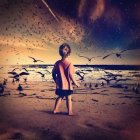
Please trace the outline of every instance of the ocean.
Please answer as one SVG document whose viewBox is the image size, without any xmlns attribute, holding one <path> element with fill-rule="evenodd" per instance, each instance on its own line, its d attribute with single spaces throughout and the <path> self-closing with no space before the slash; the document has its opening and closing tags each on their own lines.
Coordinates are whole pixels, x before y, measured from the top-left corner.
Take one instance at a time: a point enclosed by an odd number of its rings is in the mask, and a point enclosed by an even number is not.
<svg viewBox="0 0 140 140">
<path fill-rule="evenodd" d="M 76 73 L 80 73 L 80 77 L 79 74 L 75 74 L 76 79 L 81 82 L 90 83 L 99 83 L 103 82 L 106 83 L 106 79 L 110 79 L 114 77 L 116 77 L 116 79 L 110 81 L 110 84 L 136 84 L 140 82 L 140 65 L 75 65 L 74 64 Z M 17 73 L 18 74 L 22 72 L 27 72 L 28 70 L 29 75 L 26 75 L 20 76 L 20 82 L 24 82 L 23 81 L 26 77 L 28 81 L 53 81 L 51 71 L 52 71 L 53 65 L 7 65 L 5 66 L 0 66 L 1 67 L 0 72 L 0 81 L 2 82 L 4 78 L 8 79 L 8 81 L 12 81 L 13 80 L 13 76 L 14 75 L 7 73 L 13 71 Z M 40 76 L 42 76 L 40 73 L 44 74 L 46 76 L 42 77 Z M 83 81 L 82 79 L 81 77 L 83 77 Z M 26 69 L 27 71 L 24 70 Z"/>
</svg>

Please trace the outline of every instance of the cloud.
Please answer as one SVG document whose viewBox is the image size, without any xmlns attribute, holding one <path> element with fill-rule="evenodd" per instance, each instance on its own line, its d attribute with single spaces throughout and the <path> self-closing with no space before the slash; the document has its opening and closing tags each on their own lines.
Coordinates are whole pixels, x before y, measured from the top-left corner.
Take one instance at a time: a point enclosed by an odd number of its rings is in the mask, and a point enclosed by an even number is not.
<svg viewBox="0 0 140 140">
<path fill-rule="evenodd" d="M 121 12 L 121 10 L 114 6 L 108 5 L 105 10 L 104 15 L 103 17 L 106 23 L 110 25 L 114 25 L 121 26 L 123 23 L 123 18 Z"/>
<path fill-rule="evenodd" d="M 95 21 L 102 16 L 103 13 L 105 8 L 105 4 L 104 0 L 87 0 L 89 1 L 84 0 L 80 0 L 79 6 L 78 9 L 78 16 L 79 18 L 83 18 L 88 19 L 89 22 L 93 22 Z"/>
<path fill-rule="evenodd" d="M 80 0 L 79 6 L 78 9 L 78 17 L 80 17 L 80 18 L 84 15 L 85 9 L 86 0 Z"/>
<path fill-rule="evenodd" d="M 96 3 L 92 3 L 92 6 L 89 14 L 89 18 L 92 22 L 96 21 L 96 19 L 100 18 L 104 12 L 105 7 L 105 3 L 104 0 L 97 0 L 96 5 L 95 4 Z M 94 6 L 95 5 L 95 8 L 93 8 Z"/>
</svg>

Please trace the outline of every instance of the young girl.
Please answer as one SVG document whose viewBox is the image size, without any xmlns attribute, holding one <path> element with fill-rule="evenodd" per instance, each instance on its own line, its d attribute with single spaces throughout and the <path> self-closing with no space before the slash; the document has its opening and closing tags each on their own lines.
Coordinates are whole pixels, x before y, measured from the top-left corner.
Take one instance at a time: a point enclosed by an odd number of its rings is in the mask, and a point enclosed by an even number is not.
<svg viewBox="0 0 140 140">
<path fill-rule="evenodd" d="M 59 60 L 56 62 L 52 71 L 52 76 L 56 84 L 56 89 L 55 93 L 59 96 L 58 97 L 56 100 L 53 112 L 54 114 L 59 113 L 59 106 L 63 98 L 66 97 L 66 103 L 68 110 L 68 115 L 73 115 L 72 108 L 71 94 L 73 93 L 73 88 L 72 84 L 77 85 L 75 86 L 79 87 L 79 85 L 76 81 L 74 77 L 74 67 L 72 63 L 68 60 L 68 56 L 70 55 L 71 51 L 71 49 L 69 45 L 65 43 L 59 47 L 59 53 L 62 58 L 63 59 Z"/>
</svg>

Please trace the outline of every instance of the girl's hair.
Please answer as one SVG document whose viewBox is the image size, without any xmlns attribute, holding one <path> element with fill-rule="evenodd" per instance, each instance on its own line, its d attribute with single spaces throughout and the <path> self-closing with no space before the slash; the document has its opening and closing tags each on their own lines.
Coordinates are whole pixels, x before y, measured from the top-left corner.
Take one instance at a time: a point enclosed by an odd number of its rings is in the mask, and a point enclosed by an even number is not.
<svg viewBox="0 0 140 140">
<path fill-rule="evenodd" d="M 71 48 L 70 47 L 67 43 L 63 43 L 61 46 L 60 44 L 59 51 L 60 56 L 64 57 L 68 57 L 69 56 L 71 52 Z M 64 50 L 65 47 L 67 50 Z"/>
</svg>

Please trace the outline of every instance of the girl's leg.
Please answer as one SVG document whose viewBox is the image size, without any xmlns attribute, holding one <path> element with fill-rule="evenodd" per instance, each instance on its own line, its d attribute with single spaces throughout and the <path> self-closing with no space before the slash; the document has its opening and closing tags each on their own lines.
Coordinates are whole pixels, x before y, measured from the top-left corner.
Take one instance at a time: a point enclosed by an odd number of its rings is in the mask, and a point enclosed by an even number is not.
<svg viewBox="0 0 140 140">
<path fill-rule="evenodd" d="M 71 95 L 67 96 L 66 97 L 66 103 L 68 111 L 68 115 L 73 115 L 72 108 L 72 104 Z"/>
<path fill-rule="evenodd" d="M 59 107 L 61 102 L 63 98 L 59 96 L 56 100 L 54 108 L 53 113 L 58 113 L 59 111 Z"/>
</svg>

